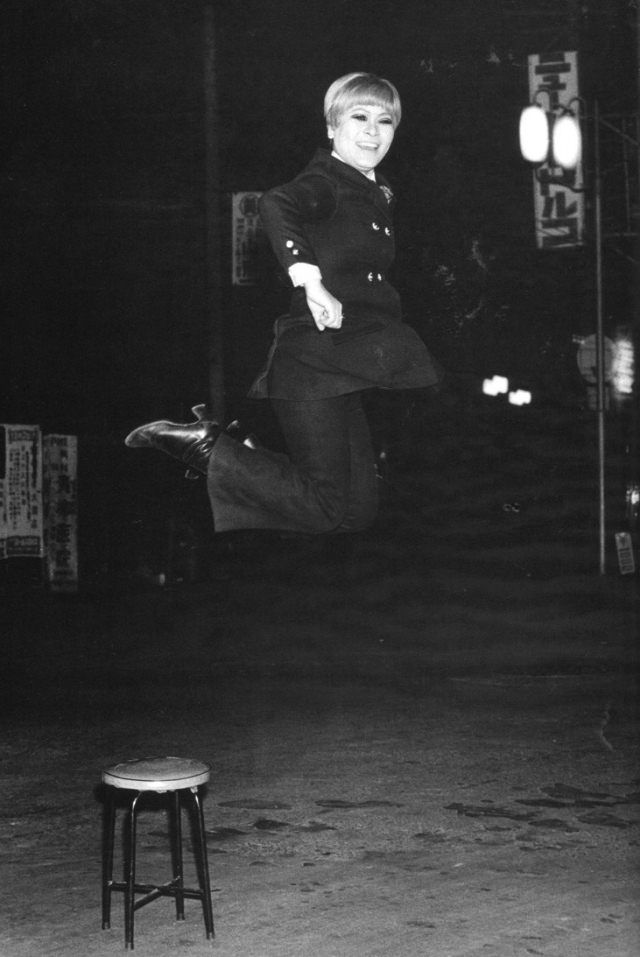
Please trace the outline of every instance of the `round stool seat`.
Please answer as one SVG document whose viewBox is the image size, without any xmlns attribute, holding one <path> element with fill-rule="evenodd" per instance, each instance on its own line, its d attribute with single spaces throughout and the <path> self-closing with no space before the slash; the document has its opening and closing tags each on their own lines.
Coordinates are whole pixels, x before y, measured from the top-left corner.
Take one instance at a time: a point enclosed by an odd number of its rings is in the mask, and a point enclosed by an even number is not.
<svg viewBox="0 0 640 957">
<path fill-rule="evenodd" d="M 102 775 L 102 782 L 117 788 L 141 791 L 154 791 L 160 793 L 196 787 L 207 782 L 210 776 L 210 766 L 195 759 L 168 756 L 135 759 L 117 764 L 103 770 Z"/>
</svg>

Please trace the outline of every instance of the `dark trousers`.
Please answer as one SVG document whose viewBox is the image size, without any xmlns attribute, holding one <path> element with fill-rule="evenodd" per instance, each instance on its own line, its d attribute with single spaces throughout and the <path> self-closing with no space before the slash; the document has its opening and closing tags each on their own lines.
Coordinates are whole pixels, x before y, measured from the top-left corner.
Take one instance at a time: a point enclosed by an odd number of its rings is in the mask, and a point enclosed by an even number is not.
<svg viewBox="0 0 640 957">
<path fill-rule="evenodd" d="M 207 484 L 216 532 L 250 528 L 275 529 L 315 533 L 356 531 L 369 526 L 377 515 L 378 501 L 377 478 L 370 432 L 360 393 L 352 393 L 325 399 L 306 401 L 273 400 L 272 404 L 288 449 L 288 456 L 263 449 L 254 450 L 231 439 L 223 433 L 216 442 L 210 459 Z"/>
</svg>

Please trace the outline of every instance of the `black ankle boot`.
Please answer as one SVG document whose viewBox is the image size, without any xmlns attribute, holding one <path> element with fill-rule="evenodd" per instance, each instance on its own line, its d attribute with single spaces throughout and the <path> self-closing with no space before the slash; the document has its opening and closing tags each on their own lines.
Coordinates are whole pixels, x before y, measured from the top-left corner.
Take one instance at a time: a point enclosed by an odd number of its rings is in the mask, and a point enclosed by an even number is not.
<svg viewBox="0 0 640 957">
<path fill-rule="evenodd" d="M 206 474 L 209 460 L 213 447 L 220 433 L 220 427 L 214 422 L 202 420 L 187 424 L 178 424 L 163 420 L 145 424 L 132 431 L 125 439 L 125 443 L 128 447 L 139 448 L 154 448 L 162 451 L 185 464 L 190 468 Z"/>
</svg>

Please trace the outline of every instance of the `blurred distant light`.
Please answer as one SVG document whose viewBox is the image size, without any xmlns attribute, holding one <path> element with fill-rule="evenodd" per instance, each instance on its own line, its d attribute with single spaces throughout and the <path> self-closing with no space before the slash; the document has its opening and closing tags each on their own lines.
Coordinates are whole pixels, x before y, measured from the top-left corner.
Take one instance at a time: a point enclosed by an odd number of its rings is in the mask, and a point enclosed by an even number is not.
<svg viewBox="0 0 640 957">
<path fill-rule="evenodd" d="M 552 143 L 552 151 L 554 160 L 557 164 L 565 169 L 574 169 L 580 161 L 582 150 L 582 137 L 579 123 L 576 117 L 570 114 L 566 114 L 556 119 L 553 126 Z"/>
<path fill-rule="evenodd" d="M 532 400 L 531 392 L 524 390 L 517 390 L 509 392 L 508 399 L 509 403 L 513 405 L 520 406 L 530 404 Z"/>
<path fill-rule="evenodd" d="M 549 147 L 549 125 L 545 111 L 540 106 L 532 105 L 522 111 L 520 119 L 519 133 L 521 154 L 526 160 L 533 163 L 541 163 L 547 158 Z"/>
<path fill-rule="evenodd" d="M 633 393 L 635 374 L 635 364 L 634 345 L 630 336 L 621 333 L 615 341 L 614 346 L 611 377 L 615 394 L 622 398 L 630 397 Z"/>
<path fill-rule="evenodd" d="M 490 379 L 485 379 L 483 382 L 483 386 L 482 390 L 484 395 L 496 396 L 500 394 L 507 394 L 509 386 L 508 379 L 502 376 L 495 375 Z"/>
<path fill-rule="evenodd" d="M 626 493 L 626 506 L 627 520 L 634 529 L 637 525 L 640 512 L 640 484 L 636 483 L 632 483 L 627 486 Z"/>
</svg>

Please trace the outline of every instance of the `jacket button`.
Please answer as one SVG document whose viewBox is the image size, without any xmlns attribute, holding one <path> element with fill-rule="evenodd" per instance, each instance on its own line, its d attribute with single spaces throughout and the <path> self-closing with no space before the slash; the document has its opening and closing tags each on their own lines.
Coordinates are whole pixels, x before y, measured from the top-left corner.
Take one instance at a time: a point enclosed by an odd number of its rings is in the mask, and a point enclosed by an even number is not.
<svg viewBox="0 0 640 957">
<path fill-rule="evenodd" d="M 386 236 L 389 237 L 391 236 L 391 229 L 390 231 L 389 227 L 385 227 L 384 231 Z"/>
<path fill-rule="evenodd" d="M 371 225 L 373 230 L 375 231 L 379 231 L 380 227 L 378 223 L 374 221 Z"/>
</svg>

